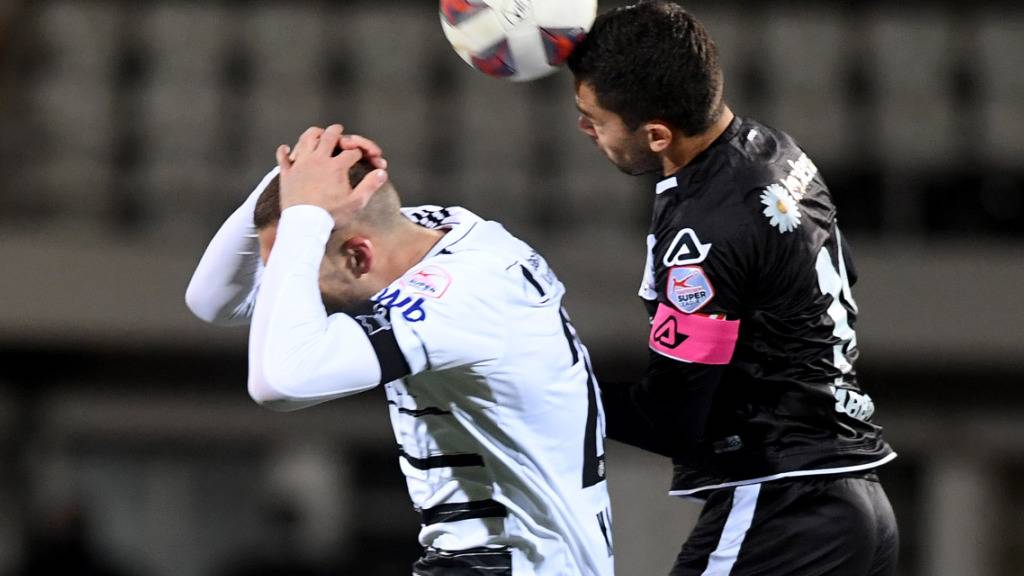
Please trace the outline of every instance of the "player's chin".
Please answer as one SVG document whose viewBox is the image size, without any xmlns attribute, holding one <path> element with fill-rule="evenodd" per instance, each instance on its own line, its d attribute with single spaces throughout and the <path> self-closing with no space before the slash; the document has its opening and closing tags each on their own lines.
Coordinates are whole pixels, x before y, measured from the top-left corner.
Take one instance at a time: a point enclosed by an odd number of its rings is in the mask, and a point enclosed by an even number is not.
<svg viewBox="0 0 1024 576">
<path fill-rule="evenodd" d="M 658 173 L 659 175 L 661 168 L 655 165 L 643 164 L 628 164 L 618 163 L 613 160 L 613 164 L 624 174 L 635 177 L 644 176 Z"/>
<path fill-rule="evenodd" d="M 662 170 L 655 158 L 644 158 L 637 159 L 631 158 L 624 158 L 614 154 L 605 149 L 601 149 L 607 159 L 621 172 L 630 176 L 642 176 L 652 174 Z"/>
</svg>

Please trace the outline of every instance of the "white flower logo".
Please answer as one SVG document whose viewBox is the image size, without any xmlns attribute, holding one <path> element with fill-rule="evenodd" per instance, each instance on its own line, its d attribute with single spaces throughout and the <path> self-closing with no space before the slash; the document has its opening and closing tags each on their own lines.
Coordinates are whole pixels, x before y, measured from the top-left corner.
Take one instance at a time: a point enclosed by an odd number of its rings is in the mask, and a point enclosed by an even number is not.
<svg viewBox="0 0 1024 576">
<path fill-rule="evenodd" d="M 765 189 L 760 198 L 765 207 L 763 214 L 770 219 L 770 224 L 778 228 L 783 234 L 795 230 L 800 224 L 802 215 L 797 202 L 785 187 L 779 184 L 772 184 Z"/>
</svg>

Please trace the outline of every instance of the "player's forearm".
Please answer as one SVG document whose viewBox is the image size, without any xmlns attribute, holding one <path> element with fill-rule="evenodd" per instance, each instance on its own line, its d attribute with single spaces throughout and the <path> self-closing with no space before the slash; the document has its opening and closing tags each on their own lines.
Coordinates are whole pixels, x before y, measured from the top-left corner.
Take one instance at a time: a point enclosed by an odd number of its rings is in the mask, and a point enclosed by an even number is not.
<svg viewBox="0 0 1024 576">
<path fill-rule="evenodd" d="M 195 315 L 206 322 L 227 325 L 248 323 L 262 266 L 259 255 L 259 244 L 256 230 L 253 224 L 253 211 L 260 195 L 277 173 L 276 169 L 267 175 L 245 201 L 224 223 L 211 241 L 194 273 L 186 292 L 186 304 Z"/>
<path fill-rule="evenodd" d="M 682 363 L 653 353 L 650 367 L 644 379 L 635 383 L 611 385 L 601 388 L 608 427 L 608 437 L 656 453 L 672 457 L 690 455 L 703 436 L 714 396 L 725 367 Z"/>
<path fill-rule="evenodd" d="M 311 206 L 295 206 L 284 211 L 278 226 L 277 236 L 256 302 L 250 334 L 249 359 L 249 393 L 257 402 L 275 409 L 294 410 L 371 389 L 380 383 L 381 371 L 377 357 L 365 333 L 353 319 L 343 314 L 327 315 L 319 290 L 319 269 L 327 240 L 333 226 L 333 219 L 325 210 Z"/>
<path fill-rule="evenodd" d="M 606 420 L 606 434 L 610 439 L 667 457 L 673 457 L 673 446 L 669 438 L 657 428 L 645 412 L 635 402 L 631 394 L 638 383 L 612 382 L 602 381 L 600 385 Z"/>
</svg>

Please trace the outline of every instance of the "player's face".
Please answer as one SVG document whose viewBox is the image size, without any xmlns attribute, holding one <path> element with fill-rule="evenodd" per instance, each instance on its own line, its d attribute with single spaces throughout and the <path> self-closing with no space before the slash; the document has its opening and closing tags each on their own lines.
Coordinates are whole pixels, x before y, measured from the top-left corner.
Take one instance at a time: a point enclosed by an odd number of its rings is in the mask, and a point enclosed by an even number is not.
<svg viewBox="0 0 1024 576">
<path fill-rule="evenodd" d="M 578 82 L 576 89 L 576 103 L 580 114 L 578 127 L 585 134 L 591 138 L 608 160 L 623 172 L 630 175 L 640 175 L 661 170 L 660 159 L 650 148 L 646 128 L 642 127 L 631 131 L 619 115 L 600 106 L 593 88 L 588 83 Z"/>
</svg>

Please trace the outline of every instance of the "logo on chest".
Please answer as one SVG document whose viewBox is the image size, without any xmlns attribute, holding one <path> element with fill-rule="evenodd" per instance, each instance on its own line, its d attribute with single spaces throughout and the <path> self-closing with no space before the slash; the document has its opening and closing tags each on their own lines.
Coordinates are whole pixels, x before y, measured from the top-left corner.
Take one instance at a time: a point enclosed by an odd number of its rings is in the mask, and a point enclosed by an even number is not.
<svg viewBox="0 0 1024 576">
<path fill-rule="evenodd" d="M 693 229 L 686 228 L 679 231 L 671 243 L 663 258 L 663 262 L 666 267 L 679 266 L 701 263 L 706 259 L 711 249 L 711 243 L 702 243 Z"/>
<path fill-rule="evenodd" d="M 666 296 L 673 305 L 684 313 L 691 314 L 699 310 L 713 298 L 714 290 L 703 268 L 699 266 L 681 266 L 670 269 L 668 276 L 668 284 L 666 288 Z"/>
</svg>

